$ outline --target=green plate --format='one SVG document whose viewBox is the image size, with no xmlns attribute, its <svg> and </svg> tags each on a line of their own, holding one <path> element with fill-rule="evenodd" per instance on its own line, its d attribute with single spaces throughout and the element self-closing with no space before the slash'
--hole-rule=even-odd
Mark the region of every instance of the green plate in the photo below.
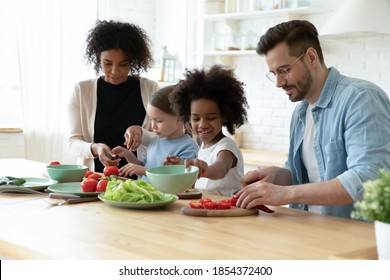
<svg viewBox="0 0 390 280">
<path fill-rule="evenodd" d="M 109 200 L 102 198 L 103 194 L 99 194 L 98 198 L 105 203 L 111 206 L 123 208 L 136 209 L 144 209 L 157 208 L 162 207 L 174 202 L 178 199 L 178 196 L 171 194 L 164 194 L 166 198 L 168 198 L 169 199 L 165 201 L 147 202 L 149 203 L 137 202 L 125 202 L 115 201 Z"/>
<path fill-rule="evenodd" d="M 37 190 L 43 190 L 47 188 L 49 186 L 57 184 L 58 182 L 59 181 L 55 180 L 44 178 L 22 178 L 26 180 L 26 181 L 22 186 L 26 187 L 30 189 Z"/>
<path fill-rule="evenodd" d="M 58 193 L 73 194 L 78 195 L 81 197 L 93 196 L 97 196 L 102 193 L 100 192 L 83 192 L 81 188 L 81 182 L 70 182 L 66 183 L 59 183 L 48 187 L 48 191 L 49 190 L 53 192 Z"/>
</svg>

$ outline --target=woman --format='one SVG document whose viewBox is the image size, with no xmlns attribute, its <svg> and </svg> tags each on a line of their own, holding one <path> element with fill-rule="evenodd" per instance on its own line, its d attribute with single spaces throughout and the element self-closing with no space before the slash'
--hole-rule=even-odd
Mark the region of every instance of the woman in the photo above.
<svg viewBox="0 0 390 280">
<path fill-rule="evenodd" d="M 147 129 L 151 128 L 145 109 L 152 94 L 158 90 L 158 86 L 156 82 L 139 76 L 142 71 L 146 71 L 152 63 L 152 55 L 149 47 L 150 41 L 144 30 L 134 24 L 110 21 L 97 21 L 95 26 L 89 31 L 86 42 L 86 52 L 85 57 L 88 63 L 93 65 L 97 75 L 100 71 L 104 74 L 99 77 L 77 83 L 74 88 L 68 108 L 70 129 L 69 144 L 72 153 L 78 157 L 78 163 L 88 166 L 90 171 L 103 172 L 104 166 L 113 165 L 120 167 L 127 163 L 123 160 L 112 155 L 111 148 L 124 144 L 124 134 L 127 128 L 132 125 L 139 125 Z"/>
</svg>

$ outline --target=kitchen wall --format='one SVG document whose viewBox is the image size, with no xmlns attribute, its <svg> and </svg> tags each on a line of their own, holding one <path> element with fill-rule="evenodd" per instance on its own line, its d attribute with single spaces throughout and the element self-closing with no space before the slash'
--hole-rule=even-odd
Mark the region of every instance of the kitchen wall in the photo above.
<svg viewBox="0 0 390 280">
<path fill-rule="evenodd" d="M 152 0 L 102 0 L 101 11 L 99 17 L 102 19 L 108 19 L 128 21 L 138 25 L 146 31 L 152 42 L 152 47 L 156 64 L 162 55 L 164 46 L 167 46 L 168 51 L 176 57 L 176 63 L 175 72 L 178 77 L 184 70 L 186 65 L 187 55 L 187 40 L 186 36 L 187 30 L 187 1 L 179 0 L 166 0 L 162 1 Z M 160 79 L 161 65 L 156 65 L 148 72 L 148 77 L 156 80 Z"/>
<path fill-rule="evenodd" d="M 163 46 L 167 45 L 169 49 L 177 58 L 177 76 L 179 77 L 187 65 L 194 66 L 190 50 L 186 48 L 197 43 L 198 38 L 194 36 L 186 37 L 186 33 L 201 35 L 195 30 L 193 14 L 204 7 L 204 0 L 166 0 L 162 1 L 152 0 L 139 1 L 135 0 L 102 0 L 99 18 L 126 20 L 138 24 L 147 31 L 153 42 L 153 52 L 157 55 Z M 240 129 L 243 148 L 262 149 L 284 152 L 288 150 L 289 127 L 290 117 L 295 105 L 289 101 L 285 94 L 266 79 L 265 74 L 268 70 L 263 57 L 256 55 L 235 57 L 231 62 L 238 76 L 246 85 L 246 90 L 250 108 L 248 112 L 249 122 Z M 390 96 L 390 36 L 374 36 L 362 38 L 346 37 L 334 40 L 322 40 L 326 65 L 338 68 L 343 74 L 369 80 L 380 85 Z M 340 1 L 334 0 L 321 1 L 317 0 L 312 0 L 310 5 L 322 8 L 328 12 L 305 17 L 313 22 L 320 30 L 331 18 L 333 13 L 339 9 Z M 6 141 L 0 134 L 0 157 L 11 157 L 24 156 L 24 145 L 20 138 L 22 134 L 12 135 L 10 137 L 18 137 L 18 141 L 9 140 L 10 134 L 3 134 L 7 137 Z M 265 26 L 274 24 L 278 20 L 282 21 L 287 19 L 280 18 L 255 23 L 253 28 L 262 31 Z M 158 79 L 160 74 L 157 66 L 149 74 L 151 78 Z"/>
<path fill-rule="evenodd" d="M 235 68 L 238 76 L 246 85 L 247 96 L 250 106 L 248 113 L 249 123 L 240 129 L 243 148 L 260 149 L 285 152 L 288 150 L 290 116 L 296 104 L 290 102 L 286 95 L 265 77 L 268 69 L 263 57 L 255 55 L 232 57 L 229 62 L 231 66 Z M 345 36 L 341 38 L 321 39 L 326 65 L 335 67 L 342 73 L 346 75 L 369 80 L 379 85 L 390 95 L 390 54 L 390 36 L 375 36 L 363 37 Z M 340 1 L 311 1 L 311 6 L 320 8 L 324 13 L 302 16 L 301 19 L 308 19 L 316 25 L 318 30 L 322 29 L 340 7 Z M 242 22 L 242 28 L 252 30 L 259 34 L 265 31 L 267 27 L 289 19 L 283 16 L 279 18 L 271 18 Z M 366 15 L 370 17 L 376 15 Z"/>
<path fill-rule="evenodd" d="M 288 150 L 289 126 L 291 114 L 296 104 L 290 102 L 286 95 L 266 78 L 265 74 L 268 70 L 263 58 L 255 54 L 248 56 L 238 56 L 230 60 L 231 66 L 235 68 L 238 76 L 246 85 L 247 96 L 250 106 L 248 113 L 249 122 L 240 129 L 242 146 L 251 149 L 261 149 L 284 152 Z M 187 24 L 183 20 L 187 13 L 187 7 L 182 0 L 157 1 L 152 0 L 145 1 L 150 9 L 153 4 L 156 12 L 155 20 L 149 15 L 138 14 L 132 3 L 137 1 L 116 0 L 111 2 L 121 3 L 120 7 L 123 11 L 112 10 L 111 17 L 116 13 L 124 15 L 123 9 L 128 9 L 126 14 L 131 15 L 131 10 L 139 16 L 141 26 L 153 28 L 154 21 L 155 33 L 149 32 L 154 38 L 154 46 L 169 45 L 178 57 L 179 63 L 179 77 L 187 63 L 190 67 L 199 66 L 193 64 L 191 52 L 191 44 L 197 44 L 200 35 L 199 30 L 194 30 L 194 26 L 197 22 L 195 16 L 198 12 L 202 13 L 206 2 L 211 3 L 214 9 L 218 3 L 223 7 L 223 1 L 213 0 L 206 1 L 198 0 L 189 0 L 188 28 L 183 27 Z M 383 36 L 359 37 L 347 36 L 342 38 L 321 40 L 327 67 L 334 66 L 343 74 L 368 80 L 380 85 L 390 96 L 390 76 L 384 73 L 390 73 L 390 36 Z M 311 0 L 309 5 L 320 8 L 324 13 L 308 15 L 301 18 L 311 20 L 320 31 L 326 22 L 330 20 L 342 3 L 336 0 L 321 1 L 317 0 Z M 262 33 L 266 28 L 289 18 L 280 18 L 272 18 L 260 21 L 252 21 L 250 28 Z M 187 31 L 195 38 L 190 38 L 186 41 L 182 38 Z M 184 50 L 186 46 L 190 47 L 188 53 Z"/>
</svg>

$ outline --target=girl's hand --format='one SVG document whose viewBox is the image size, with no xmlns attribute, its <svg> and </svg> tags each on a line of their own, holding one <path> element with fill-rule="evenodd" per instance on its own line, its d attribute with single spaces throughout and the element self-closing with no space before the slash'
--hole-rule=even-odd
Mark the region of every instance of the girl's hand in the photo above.
<svg viewBox="0 0 390 280">
<path fill-rule="evenodd" d="M 165 160 L 164 159 L 163 165 L 177 165 L 184 164 L 184 160 L 176 156 L 174 156 L 168 155 Z"/>
<path fill-rule="evenodd" d="M 139 175 L 137 176 L 145 175 L 146 177 L 146 167 L 131 163 L 128 163 L 128 164 L 119 169 L 119 175 L 125 177 L 129 177 L 135 175 Z"/>
<path fill-rule="evenodd" d="M 208 165 L 205 161 L 197 159 L 185 159 L 184 162 L 185 168 L 188 169 L 189 169 L 190 166 L 195 166 L 199 168 L 199 171 L 198 178 L 203 177 L 208 177 Z"/>
<path fill-rule="evenodd" d="M 132 153 L 132 152 L 121 146 L 118 146 L 112 149 L 112 152 L 115 156 L 120 157 L 127 158 L 130 153 Z"/>
<path fill-rule="evenodd" d="M 126 131 L 124 135 L 125 139 L 124 145 L 130 150 L 133 151 L 137 150 L 138 148 L 142 143 L 142 128 L 139 126 L 130 126 Z"/>
</svg>

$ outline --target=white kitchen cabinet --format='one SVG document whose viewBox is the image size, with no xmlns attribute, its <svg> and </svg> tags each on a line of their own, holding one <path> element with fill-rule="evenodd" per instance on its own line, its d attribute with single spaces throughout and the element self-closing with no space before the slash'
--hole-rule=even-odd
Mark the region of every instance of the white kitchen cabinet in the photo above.
<svg viewBox="0 0 390 280">
<path fill-rule="evenodd" d="M 207 10 L 207 5 L 202 8 L 198 8 L 199 14 L 195 16 L 196 36 L 197 39 L 194 50 L 194 56 L 195 64 L 205 66 L 220 63 L 232 66 L 234 58 L 238 56 L 245 56 L 256 55 L 255 49 L 260 36 L 265 33 L 268 28 L 283 21 L 302 18 L 303 16 L 318 13 L 323 13 L 325 10 L 313 7 L 306 7 L 288 8 L 264 10 L 259 10 L 244 12 L 225 13 L 225 12 L 210 14 Z"/>
</svg>

